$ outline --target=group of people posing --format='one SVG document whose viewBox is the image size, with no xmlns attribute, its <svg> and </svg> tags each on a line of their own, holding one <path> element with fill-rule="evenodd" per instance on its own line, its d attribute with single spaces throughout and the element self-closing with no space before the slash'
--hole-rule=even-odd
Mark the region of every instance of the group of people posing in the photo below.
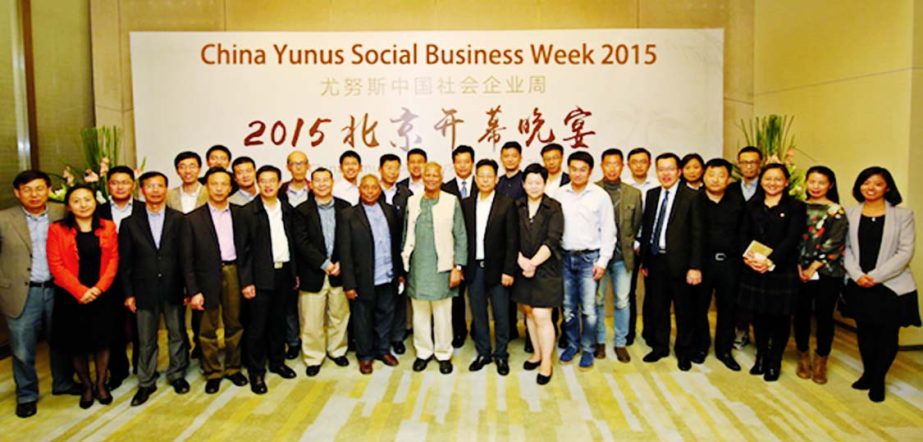
<svg viewBox="0 0 923 442">
<path fill-rule="evenodd" d="M 298 376 L 285 361 L 302 358 L 309 378 L 317 375 L 326 360 L 348 367 L 347 351 L 354 349 L 361 374 L 372 374 L 375 361 L 395 367 L 409 335 L 415 351 L 413 371 L 423 371 L 434 358 L 442 374 L 453 372 L 452 353 L 471 336 L 477 353 L 470 372 L 494 363 L 499 376 L 509 374 L 509 342 L 519 337 L 518 311 L 523 312 L 527 370 L 535 370 L 538 385 L 552 380 L 554 345 L 560 347 L 559 361 L 589 368 L 607 353 L 606 298 L 613 293 L 614 355 L 621 362 L 631 362 L 627 348 L 635 340 L 637 281 L 643 281 L 642 336 L 651 350 L 642 360 L 651 364 L 669 356 L 673 311 L 676 325 L 673 353 L 682 372 L 704 362 L 712 343 L 708 316 L 714 295 L 717 316 L 713 353 L 729 370 L 741 371 L 731 352 L 748 341 L 751 323 L 758 353 L 750 374 L 777 381 L 793 321 L 798 352 L 797 376 L 823 385 L 834 332 L 833 313 L 838 300 L 856 320 L 864 372 L 852 387 L 867 391 L 872 402 L 885 400 L 885 376 L 896 355 L 900 326 L 920 325 L 915 284 L 908 268 L 914 245 L 913 213 L 904 207 L 890 172 L 874 166 L 859 173 L 851 194 L 860 204 L 845 210 L 839 203 L 836 177 L 831 169 L 819 165 L 807 170 L 805 202 L 790 193 L 788 167 L 764 163 L 760 149 L 745 146 L 736 156 L 742 179 L 733 183 L 730 161 L 664 153 L 653 158 L 647 149 L 608 149 L 597 159 L 584 150 L 565 156 L 562 146 L 550 143 L 541 150 L 542 162 L 521 169 L 522 147 L 510 141 L 501 148 L 500 161 L 477 159 L 471 146 L 460 146 L 451 153 L 454 177 L 446 182 L 443 167 L 418 148 L 406 153 L 408 178 L 400 181 L 402 157 L 381 155 L 378 174 L 361 175 L 361 157 L 352 150 L 340 155 L 340 181 L 326 168 L 311 169 L 307 155 L 296 150 L 287 157 L 288 181 L 275 165 L 257 166 L 250 157 L 233 158 L 225 146 L 214 146 L 206 153 L 207 172 L 197 152 L 181 152 L 173 161 L 181 184 L 171 189 L 167 175 L 152 170 L 137 177 L 129 167 L 113 167 L 105 177 L 110 200 L 100 204 L 93 189 L 82 184 L 67 189 L 66 209 L 48 203 L 50 176 L 34 169 L 19 173 L 12 184 L 20 205 L 0 211 L 0 307 L 10 327 L 18 416 L 34 416 L 39 395 L 35 363 L 36 343 L 43 334 L 50 342 L 53 394 L 78 394 L 81 408 L 108 403 L 133 366 L 140 382 L 130 405 L 141 405 L 157 390 L 158 328 L 165 324 L 169 356 L 165 379 L 178 395 L 190 391 L 185 375 L 191 359 L 200 359 L 207 394 L 217 393 L 224 378 L 257 394 L 267 393 L 266 372 L 290 379 Z M 814 357 L 809 347 L 813 319 L 817 321 Z M 191 338 L 186 325 L 186 308 L 191 309 Z M 632 179 L 620 179 L 626 162 Z M 595 167 L 603 178 L 590 183 Z M 657 181 L 647 178 L 653 164 Z M 132 341 L 131 364 L 126 348 Z"/>
</svg>

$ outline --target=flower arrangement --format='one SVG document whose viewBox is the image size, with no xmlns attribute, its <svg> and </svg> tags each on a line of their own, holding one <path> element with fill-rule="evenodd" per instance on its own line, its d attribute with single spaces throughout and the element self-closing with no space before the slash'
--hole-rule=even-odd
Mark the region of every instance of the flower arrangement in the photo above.
<svg viewBox="0 0 923 442">
<path fill-rule="evenodd" d="M 795 158 L 796 150 L 794 137 L 791 133 L 791 127 L 794 120 L 794 116 L 771 114 L 766 116 L 756 117 L 748 121 L 742 119 L 738 125 L 744 136 L 746 144 L 761 149 L 765 164 L 778 163 L 786 166 L 790 174 L 789 195 L 803 200 L 805 196 L 805 173 L 795 165 Z M 735 165 L 734 176 L 739 178 L 741 173 Z"/>
<path fill-rule="evenodd" d="M 120 128 L 113 126 L 82 128 L 80 135 L 86 161 L 85 167 L 81 169 L 67 165 L 59 177 L 62 185 L 52 191 L 49 197 L 51 201 L 63 202 L 68 189 L 78 184 L 85 184 L 94 189 L 97 201 L 101 204 L 108 201 L 108 190 L 105 180 L 110 168 L 115 166 L 114 162 L 120 158 L 120 147 L 122 132 Z M 137 176 L 143 168 L 143 163 L 141 168 L 134 170 Z"/>
</svg>

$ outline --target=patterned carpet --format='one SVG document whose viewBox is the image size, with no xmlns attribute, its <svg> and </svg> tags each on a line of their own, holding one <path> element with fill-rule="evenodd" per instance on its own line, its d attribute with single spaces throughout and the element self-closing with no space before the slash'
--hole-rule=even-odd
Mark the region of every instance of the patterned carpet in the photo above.
<svg viewBox="0 0 923 442">
<path fill-rule="evenodd" d="M 746 373 L 753 360 L 752 345 L 736 355 L 745 371 L 733 374 L 713 357 L 683 374 L 672 357 L 651 365 L 640 362 L 647 349 L 642 343 L 629 347 L 632 363 L 617 363 L 610 347 L 608 358 L 585 371 L 571 365 L 557 365 L 550 385 L 537 387 L 534 373 L 520 369 L 525 358 L 521 340 L 512 342 L 511 373 L 506 377 L 498 376 L 493 365 L 473 374 L 466 370 L 475 353 L 470 339 L 454 356 L 455 373 L 444 377 L 434 363 L 423 373 L 411 372 L 412 349 L 400 358 L 402 364 L 393 370 L 376 362 L 374 375 L 362 377 L 351 354 L 351 365 L 342 369 L 327 361 L 317 378 L 306 378 L 303 363 L 293 364 L 300 377 L 289 381 L 270 374 L 268 395 L 257 396 L 226 381 L 217 395 L 204 395 L 204 380 L 194 365 L 187 377 L 192 385 L 192 393 L 179 397 L 160 379 L 157 392 L 141 407 L 128 406 L 137 384 L 133 377 L 113 393 L 116 402 L 81 411 L 74 396 L 51 396 L 46 349 L 42 347 L 39 357 L 42 393 L 38 415 L 24 421 L 14 416 L 15 395 L 9 359 L 0 364 L 0 440 L 359 440 L 627 440 L 922 440 L 923 432 L 923 352 L 900 352 L 889 377 L 886 402 L 873 405 L 864 393 L 850 389 L 860 367 L 854 333 L 839 328 L 831 359 L 828 385 L 821 386 L 794 376 L 796 352 L 790 342 L 780 381 L 770 385 Z"/>
</svg>

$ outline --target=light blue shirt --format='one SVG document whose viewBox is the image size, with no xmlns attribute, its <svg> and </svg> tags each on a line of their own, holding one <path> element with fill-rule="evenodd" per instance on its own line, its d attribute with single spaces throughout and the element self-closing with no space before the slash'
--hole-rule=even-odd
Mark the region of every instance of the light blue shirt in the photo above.
<svg viewBox="0 0 923 442">
<path fill-rule="evenodd" d="M 149 209 L 147 209 L 147 213 L 152 235 L 156 246 L 159 250 L 161 241 L 162 234 L 165 216 L 165 209 L 162 209 L 158 212 L 153 212 Z"/>
<path fill-rule="evenodd" d="M 30 281 L 35 282 L 44 282 L 52 279 L 48 264 L 46 252 L 46 247 L 49 225 L 49 221 L 47 209 L 38 217 L 24 210 L 32 244 L 32 262 L 30 276 Z"/>
<path fill-rule="evenodd" d="M 330 199 L 332 200 L 326 204 L 317 203 L 319 217 L 321 221 L 321 225 L 326 248 L 326 256 L 328 257 L 321 266 L 321 270 L 325 270 L 332 262 L 329 257 L 332 257 L 334 247 L 336 226 L 335 199 Z"/>
<path fill-rule="evenodd" d="M 755 179 L 748 185 L 745 180 L 742 179 L 740 182 L 742 190 L 742 193 L 746 201 L 749 201 L 753 197 L 757 190 L 758 184 L 759 179 Z"/>
<path fill-rule="evenodd" d="M 362 204 L 370 224 L 374 245 L 374 257 L 375 261 L 374 276 L 374 282 L 375 286 L 390 283 L 393 279 L 393 267 L 391 245 L 391 235 L 387 220 L 380 205 L 376 203 L 371 205 Z"/>
</svg>

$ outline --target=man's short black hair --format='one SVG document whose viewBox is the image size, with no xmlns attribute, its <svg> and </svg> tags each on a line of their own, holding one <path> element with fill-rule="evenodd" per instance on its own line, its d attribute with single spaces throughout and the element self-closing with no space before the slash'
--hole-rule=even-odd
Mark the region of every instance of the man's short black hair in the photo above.
<svg viewBox="0 0 923 442">
<path fill-rule="evenodd" d="M 655 160 L 655 167 L 657 162 L 662 161 L 660 160 L 670 159 L 674 160 L 676 165 L 678 169 L 680 168 L 681 160 L 677 154 L 670 152 L 666 152 L 658 155 Z"/>
<path fill-rule="evenodd" d="M 200 156 L 198 153 L 190 151 L 183 151 L 176 155 L 174 159 L 174 168 L 178 168 L 179 164 L 183 161 L 189 159 L 195 159 L 199 167 L 203 166 L 202 165 L 202 161 Z"/>
<path fill-rule="evenodd" d="M 705 170 L 712 168 L 724 168 L 730 177 L 732 171 L 732 167 L 731 163 L 723 158 L 713 158 L 708 161 L 705 165 Z"/>
<path fill-rule="evenodd" d="M 476 165 L 475 170 L 479 170 L 482 167 L 486 166 L 492 168 L 495 174 L 497 174 L 499 169 L 499 165 L 495 160 L 491 159 L 480 159 Z"/>
<path fill-rule="evenodd" d="M 329 178 L 333 179 L 333 174 L 329 169 L 322 167 L 320 167 L 316 169 L 311 173 L 311 176 L 312 182 L 315 178 L 316 174 L 321 173 L 326 173 L 331 177 Z"/>
<path fill-rule="evenodd" d="M 231 173 L 227 170 L 220 167 L 216 166 L 208 169 L 204 177 L 205 182 L 207 183 L 210 176 L 221 173 L 226 174 L 233 183 L 233 177 Z"/>
<path fill-rule="evenodd" d="M 624 160 L 624 158 L 623 154 L 621 150 L 617 148 L 609 148 L 604 151 L 600 157 L 601 161 L 604 161 L 607 156 L 615 155 L 618 156 L 620 160 Z"/>
<path fill-rule="evenodd" d="M 517 152 L 521 154 L 522 152 L 522 147 L 520 143 L 516 141 L 506 141 L 501 148 L 501 154 L 504 150 L 509 149 L 513 149 L 517 150 Z"/>
<path fill-rule="evenodd" d="M 648 160 L 649 161 L 650 161 L 652 157 L 650 151 L 643 147 L 637 147 L 632 149 L 631 149 L 628 154 L 628 159 L 635 155 L 642 154 L 646 156 Z"/>
<path fill-rule="evenodd" d="M 562 155 L 563 156 L 564 149 L 563 148 L 560 144 L 555 143 L 551 143 L 546 145 L 541 149 L 540 153 L 542 157 L 546 153 L 552 151 L 556 151 Z"/>
<path fill-rule="evenodd" d="M 256 175 L 257 179 L 264 173 L 274 173 L 279 181 L 283 180 L 282 179 L 282 174 L 280 169 L 272 165 L 263 165 L 257 170 Z"/>
<path fill-rule="evenodd" d="M 106 178 L 107 182 L 112 179 L 115 174 L 127 174 L 133 182 L 135 180 L 135 176 L 134 171 L 129 167 L 124 165 L 120 165 L 112 168 L 108 171 Z"/>
<path fill-rule="evenodd" d="M 230 150 L 224 145 L 216 144 L 209 148 L 206 153 L 206 159 L 210 158 L 211 154 L 217 151 L 224 152 L 230 161 L 233 158 Z"/>
<path fill-rule="evenodd" d="M 753 146 L 745 146 L 738 151 L 737 157 L 740 158 L 741 154 L 748 153 L 756 153 L 759 157 L 760 160 L 763 160 L 763 154 L 761 150 L 757 147 Z"/>
<path fill-rule="evenodd" d="M 387 162 L 392 161 L 397 161 L 400 166 L 401 163 L 401 159 L 397 155 L 389 153 L 382 155 L 379 160 L 379 167 L 383 167 Z"/>
<path fill-rule="evenodd" d="M 594 166 L 594 160 L 592 156 L 588 152 L 584 151 L 577 151 L 569 155 L 567 162 L 569 167 L 573 161 L 581 161 L 587 164 L 591 170 Z"/>
<path fill-rule="evenodd" d="M 345 159 L 349 158 L 353 158 L 361 165 L 362 161 L 360 155 L 356 152 L 353 150 L 347 150 L 342 153 L 339 158 L 339 164 L 342 165 Z"/>
<path fill-rule="evenodd" d="M 452 157 L 453 163 L 457 156 L 465 153 L 469 154 L 472 160 L 476 159 L 475 158 L 475 154 L 474 150 L 471 146 L 465 145 L 460 145 L 454 149 L 452 153 Z"/>
<path fill-rule="evenodd" d="M 47 187 L 51 188 L 51 180 L 49 175 L 43 171 L 32 169 L 21 171 L 16 175 L 12 183 L 14 189 L 19 190 L 20 187 L 32 181 L 39 179 L 43 180 Z"/>
<path fill-rule="evenodd" d="M 166 175 L 158 171 L 149 171 L 141 174 L 138 180 L 140 186 L 143 187 L 146 181 L 158 177 L 163 178 L 165 186 L 169 186 L 169 182 Z"/>
<path fill-rule="evenodd" d="M 428 161 L 428 155 L 425 150 L 424 150 L 420 148 L 414 148 L 408 151 L 406 156 L 409 161 L 410 156 L 415 155 L 422 155 L 424 159 Z"/>
<path fill-rule="evenodd" d="M 251 157 L 247 156 L 242 156 L 237 158 L 232 162 L 231 168 L 232 172 L 236 167 L 240 165 L 249 163 L 256 169 L 256 163 Z"/>
</svg>

